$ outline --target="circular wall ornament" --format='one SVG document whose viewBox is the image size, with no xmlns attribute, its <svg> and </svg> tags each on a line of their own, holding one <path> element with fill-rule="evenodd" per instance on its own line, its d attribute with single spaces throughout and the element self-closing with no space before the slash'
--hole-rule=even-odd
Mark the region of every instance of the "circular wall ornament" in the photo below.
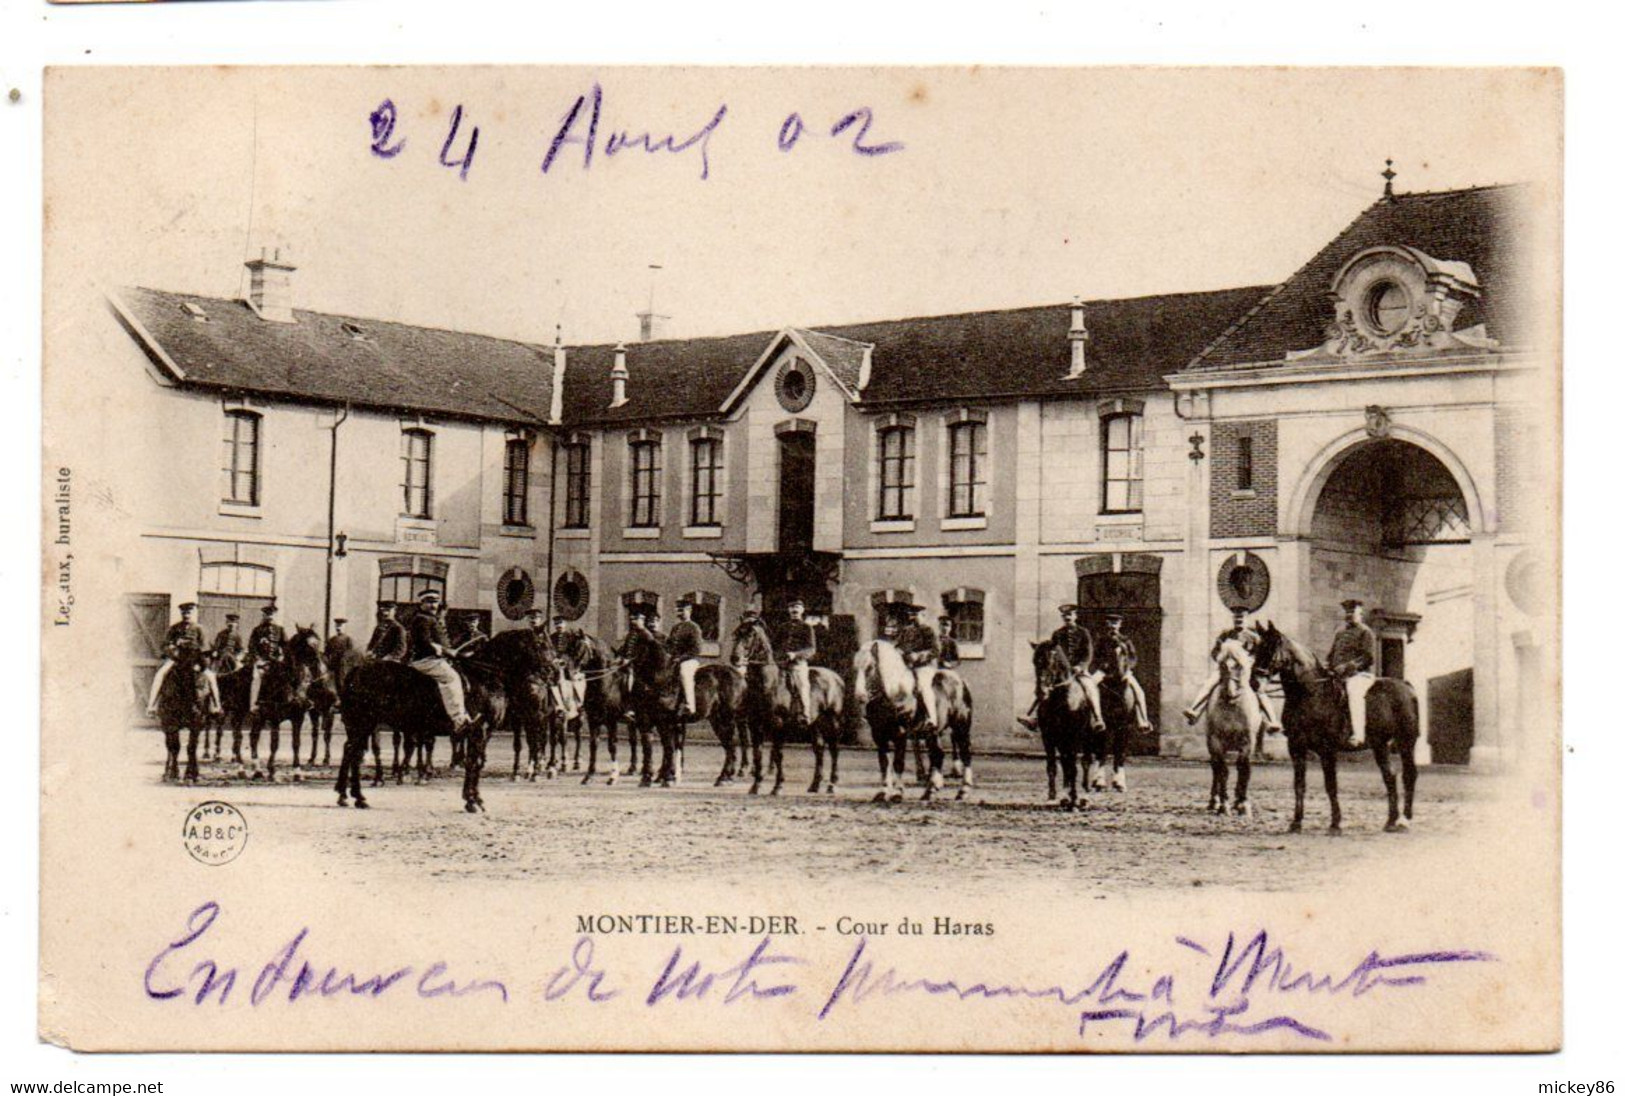
<svg viewBox="0 0 1625 1096">
<path fill-rule="evenodd" d="M 1505 584 L 1509 598 L 1517 608 L 1527 615 L 1537 615 L 1549 607 L 1552 601 L 1553 585 L 1551 567 L 1543 563 L 1536 553 L 1526 549 L 1517 554 L 1509 565 L 1505 577 Z"/>
<path fill-rule="evenodd" d="M 783 361 L 775 380 L 776 395 L 782 407 L 791 412 L 799 412 L 809 405 L 816 390 L 816 380 L 811 365 L 796 356 Z"/>
<path fill-rule="evenodd" d="M 590 602 L 590 590 L 586 577 L 579 572 L 572 569 L 562 573 L 554 584 L 553 597 L 553 605 L 555 613 L 571 621 L 579 620 L 586 612 Z"/>
<path fill-rule="evenodd" d="M 513 567 L 502 574 L 497 584 L 497 598 L 498 608 L 506 619 L 516 621 L 522 619 L 534 603 L 535 593 L 534 582 L 524 570 L 518 567 Z"/>
<path fill-rule="evenodd" d="M 1260 557 L 1247 550 L 1228 554 L 1218 573 L 1217 587 L 1220 598 L 1228 609 L 1255 612 L 1266 603 L 1271 587 L 1269 569 Z"/>
</svg>

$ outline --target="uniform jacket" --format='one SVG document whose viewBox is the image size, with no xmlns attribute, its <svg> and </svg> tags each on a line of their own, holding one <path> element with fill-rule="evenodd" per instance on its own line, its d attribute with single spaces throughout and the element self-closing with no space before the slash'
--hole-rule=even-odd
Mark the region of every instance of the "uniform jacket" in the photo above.
<svg viewBox="0 0 1625 1096">
<path fill-rule="evenodd" d="M 233 669 L 240 666 L 245 648 L 244 640 L 240 632 L 229 628 L 222 628 L 215 637 L 210 651 L 220 665 Z"/>
<path fill-rule="evenodd" d="M 961 662 L 956 640 L 950 637 L 940 639 L 940 651 L 937 664 L 942 668 L 950 669 L 955 667 Z"/>
<path fill-rule="evenodd" d="M 1081 625 L 1063 625 L 1052 632 L 1051 641 L 1059 646 L 1065 652 L 1069 662 L 1075 668 L 1081 667 L 1092 658 L 1093 652 L 1092 635 Z"/>
<path fill-rule="evenodd" d="M 699 659 L 703 637 L 699 625 L 692 621 L 680 621 L 674 626 L 667 643 L 668 652 L 673 661 L 680 662 L 689 659 Z"/>
<path fill-rule="evenodd" d="M 170 626 L 166 634 L 164 645 L 166 651 L 172 655 L 184 647 L 200 652 L 204 651 L 204 636 L 198 624 L 178 621 Z"/>
<path fill-rule="evenodd" d="M 937 662 L 940 655 L 940 642 L 935 630 L 916 623 L 907 625 L 900 630 L 896 645 L 903 654 L 906 664 L 916 668 Z"/>
<path fill-rule="evenodd" d="M 1132 674 L 1137 665 L 1137 651 L 1131 638 L 1125 634 L 1120 632 L 1115 635 L 1108 631 L 1102 642 L 1103 647 L 1115 645 L 1120 651 L 1119 662 L 1123 674 Z"/>
<path fill-rule="evenodd" d="M 262 622 L 256 626 L 250 634 L 248 648 L 255 657 L 260 657 L 262 642 L 268 642 L 271 647 L 273 659 L 280 659 L 284 652 L 286 641 L 286 633 L 281 625 L 273 622 Z"/>
<path fill-rule="evenodd" d="M 802 659 L 810 661 L 817 653 L 817 639 L 813 627 L 804 620 L 788 620 L 783 626 L 780 637 L 780 641 L 777 645 L 781 655 L 786 658 Z"/>
<path fill-rule="evenodd" d="M 1210 660 L 1217 661 L 1220 649 L 1226 642 L 1238 638 L 1249 652 L 1255 650 L 1261 638 L 1253 629 L 1244 626 L 1233 626 L 1218 635 L 1210 651 Z"/>
<path fill-rule="evenodd" d="M 434 613 L 421 612 L 413 617 L 410 633 L 409 661 L 415 662 L 424 659 L 446 657 L 452 647 L 442 619 Z"/>
<path fill-rule="evenodd" d="M 347 634 L 340 633 L 332 636 L 328 639 L 324 647 L 324 659 L 329 667 L 338 667 L 354 649 L 354 639 Z"/>
<path fill-rule="evenodd" d="M 367 648 L 368 657 L 382 661 L 404 661 L 408 650 L 408 639 L 404 626 L 397 620 L 380 620 L 375 628 Z"/>
<path fill-rule="evenodd" d="M 1371 670 L 1375 664 L 1377 645 L 1374 632 L 1363 623 L 1350 623 L 1343 626 L 1335 636 L 1327 661 L 1334 673 L 1345 678 L 1354 674 Z"/>
</svg>

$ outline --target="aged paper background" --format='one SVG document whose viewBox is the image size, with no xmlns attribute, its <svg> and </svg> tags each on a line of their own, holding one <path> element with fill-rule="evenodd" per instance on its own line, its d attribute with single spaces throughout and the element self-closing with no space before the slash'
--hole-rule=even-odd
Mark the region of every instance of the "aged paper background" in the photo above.
<svg viewBox="0 0 1625 1096">
<path fill-rule="evenodd" d="M 98 376 L 109 325 L 89 322 L 106 279 L 142 282 L 151 255 L 196 272 L 213 258 L 175 254 L 162 225 L 194 215 L 184 200 L 215 201 L 210 175 L 249 167 L 212 143 L 221 132 L 248 135 L 247 117 L 222 130 L 217 113 L 242 82 L 296 106 L 264 113 L 286 128 L 261 184 L 282 225 L 318 239 L 358 196 L 309 189 L 312 180 L 345 180 L 344 162 L 366 154 L 365 111 L 383 95 L 417 101 L 488 95 L 517 120 L 485 131 L 492 173 L 470 177 L 471 209 L 413 192 L 429 175 L 422 163 L 365 199 L 404 208 L 397 236 L 328 275 L 337 282 L 376 276 L 382 297 L 356 311 L 435 324 L 471 306 L 442 300 L 447 285 L 469 286 L 487 266 L 481 247 L 534 197 L 520 193 L 539 129 L 589 72 L 451 69 L 398 71 L 56 71 L 47 83 L 45 469 L 74 468 L 74 624 L 43 629 L 41 1029 L 80 1049 L 1133 1049 L 1121 1034 L 1078 1032 L 1054 1005 L 895 997 L 816 1023 L 810 999 L 839 974 L 852 942 L 825 934 L 794 942 L 813 970 L 804 993 L 770 1000 L 667 1002 L 648 1010 L 638 1000 L 676 942 L 711 969 L 739 961 L 744 939 L 600 938 L 598 955 L 627 987 L 613 1003 L 544 1003 L 541 988 L 569 956 L 578 915 L 607 912 L 791 914 L 805 923 L 951 916 L 998 925 L 994 940 L 888 941 L 885 962 L 920 976 L 1029 984 L 1086 981 L 1123 947 L 1147 984 L 1173 969 L 1193 987 L 1197 976 L 1174 938 L 1213 942 L 1267 928 L 1307 968 L 1346 971 L 1368 953 L 1481 948 L 1499 956 L 1496 965 L 1439 971 L 1425 992 L 1309 1002 L 1295 1012 L 1336 1032 L 1333 1050 L 1553 1049 L 1559 1037 L 1557 725 L 1528 726 L 1518 763 L 1499 776 L 1477 775 L 1471 831 L 1428 833 L 1429 773 L 1423 771 L 1416 832 L 1384 845 L 1368 812 L 1345 805 L 1362 847 L 1292 891 L 1258 878 L 1226 878 L 1223 859 L 1182 870 L 1203 884 L 1083 893 L 1043 877 L 985 880 L 945 870 L 897 882 L 856 870 L 843 880 L 798 877 L 794 849 L 722 884 L 686 875 L 679 847 L 660 872 L 632 877 L 596 867 L 591 841 L 560 845 L 576 877 L 537 881 L 369 868 L 369 856 L 388 858 L 389 788 L 370 817 L 338 815 L 324 786 L 309 788 L 309 809 L 331 812 L 334 826 L 374 825 L 381 849 L 324 859 L 251 788 L 183 790 L 153 784 L 154 738 L 125 732 L 121 644 L 77 639 L 120 635 L 120 559 L 131 547 L 141 501 L 130 468 L 163 458 L 163 440 L 128 419 Z M 1345 118 L 1383 117 L 1362 165 L 1424 126 L 1454 184 L 1527 179 L 1557 212 L 1559 82 L 1553 73 L 1021 72 L 620 71 L 603 79 L 650 102 L 781 100 L 787 87 L 806 113 L 838 114 L 856 91 L 896 108 L 916 158 L 904 172 L 787 180 L 770 142 L 759 151 L 718 141 L 712 168 L 735 196 L 727 240 L 693 240 L 694 264 L 734 265 L 746 240 L 789 233 L 815 271 L 846 270 L 841 296 L 791 288 L 769 311 L 844 316 L 858 297 L 876 301 L 855 315 L 903 315 L 857 253 L 823 254 L 817 219 L 794 216 L 818 190 L 837 208 L 847 187 L 905 238 L 928 238 L 936 226 L 908 221 L 910 198 L 957 172 L 996 172 L 1038 156 L 1052 174 L 1042 186 L 1090 186 L 1122 153 L 1106 142 L 1080 148 L 1030 120 L 1043 99 L 1131 119 L 1149 96 L 1161 112 L 1202 112 L 1205 92 L 1270 104 L 1270 125 L 1255 148 L 1203 144 L 1200 131 L 1121 125 L 1137 161 L 1164 165 L 1134 178 L 1198 205 L 1213 172 L 1293 173 L 1335 187 L 1374 185 L 1323 175 L 1326 149 L 1346 142 Z M 311 960 L 369 970 L 446 961 L 454 976 L 502 978 L 510 996 L 336 1004 L 199 1007 L 144 999 L 141 973 L 201 902 L 220 903 L 219 962 L 243 966 L 243 983 L 301 926 L 310 926 Z M 229 867 L 208 869 L 187 858 L 176 832 L 193 802 L 218 796 L 251 815 L 251 846 Z M 1086 268 L 1150 269 L 1087 291 L 1119 295 L 1185 287 L 1176 254 L 1147 263 L 1130 242 L 1092 250 Z M 641 216 L 679 221 L 689 214 L 688 161 L 644 170 Z M 465 326 L 543 340 L 551 320 L 526 316 L 524 295 L 491 295 L 490 312 Z M 1056 298 L 1054 289 L 1009 289 L 1011 300 L 977 298 L 975 282 L 936 273 L 950 289 L 938 310 Z M 714 330 L 750 330 L 760 325 L 738 283 L 716 287 Z M 592 192 L 606 172 L 559 199 L 575 218 L 613 217 L 613 198 Z M 1032 245 L 1023 226 L 977 242 L 999 264 Z M 216 250 L 237 259 L 243 222 L 221 217 Z M 1221 1049 L 1312 1049 L 1279 1034 Z M 1194 253 L 1235 250 L 1202 242 L 1200 222 L 1184 229 Z M 458 815 L 448 786 L 444 825 L 480 827 Z M 1556 295 L 1555 251 L 1547 250 L 1542 283 Z M 1429 114 L 1395 112 L 1395 101 L 1433 103 Z M 870 754 L 852 751 L 853 773 L 872 775 Z M 1245 284 L 1218 269 L 1196 284 Z M 498 265 L 496 278 L 537 276 Z M 1217 1049 L 1154 1042 L 1145 1049 Z M 1330 103 L 1348 115 L 1326 125 Z M 750 825 L 749 803 L 731 824 Z"/>
</svg>

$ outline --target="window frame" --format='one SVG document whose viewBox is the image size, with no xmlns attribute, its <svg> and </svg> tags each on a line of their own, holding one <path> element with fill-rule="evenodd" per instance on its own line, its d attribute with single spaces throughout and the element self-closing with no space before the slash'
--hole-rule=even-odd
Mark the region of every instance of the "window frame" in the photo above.
<svg viewBox="0 0 1625 1096">
<path fill-rule="evenodd" d="M 565 511 L 561 528 L 570 529 L 585 529 L 590 527 L 591 511 L 591 441 L 587 438 L 575 438 L 565 443 Z M 579 458 L 579 467 L 575 467 L 575 463 Z"/>
<path fill-rule="evenodd" d="M 947 452 L 948 490 L 946 513 L 947 519 L 986 518 L 988 513 L 988 425 L 985 418 L 966 417 L 947 424 Z M 969 450 L 962 454 L 959 449 L 961 438 L 970 437 Z M 962 480 L 960 476 L 960 456 L 965 458 L 966 477 Z M 966 493 L 967 505 L 962 507 L 957 504 L 962 490 Z"/>
<path fill-rule="evenodd" d="M 512 527 L 526 527 L 530 526 L 529 513 L 531 443 L 528 438 L 516 436 L 507 439 L 504 450 L 503 491 L 503 524 Z M 519 456 L 519 461 L 515 462 L 515 454 Z"/>
<path fill-rule="evenodd" d="M 419 520 L 432 520 L 434 512 L 433 469 L 434 447 L 434 433 L 425 427 L 403 427 L 402 432 L 402 504 L 401 517 Z M 422 484 L 413 484 L 414 468 L 422 468 Z M 417 442 L 422 442 L 423 452 L 420 458 L 413 451 Z M 414 506 L 414 492 L 421 492 L 421 505 Z"/>
<path fill-rule="evenodd" d="M 876 457 L 878 467 L 876 505 L 876 519 L 880 521 L 908 521 L 914 519 L 914 494 L 917 471 L 917 427 L 911 422 L 890 422 L 877 428 Z M 895 454 L 888 454 L 888 444 L 897 438 L 899 451 Z M 894 496 L 895 509 L 888 508 L 888 495 Z M 890 474 L 895 471 L 897 482 L 890 482 Z"/>
<path fill-rule="evenodd" d="M 690 435 L 689 444 L 689 527 L 698 528 L 720 527 L 722 523 L 723 478 L 723 443 L 721 438 L 709 433 Z M 701 490 L 702 472 L 707 477 L 706 490 Z M 702 453 L 709 457 L 709 461 L 702 461 Z"/>
<path fill-rule="evenodd" d="M 258 412 L 238 407 L 223 411 L 228 435 L 221 440 L 225 448 L 222 471 L 226 481 L 221 501 L 224 506 L 259 508 L 262 500 L 262 481 L 263 415 Z M 239 497 L 237 490 L 239 477 L 245 477 L 248 485 L 248 498 Z M 243 469 L 239 463 L 239 457 L 246 447 L 251 468 Z M 245 442 L 240 435 L 244 425 L 251 429 L 252 437 Z"/>
<path fill-rule="evenodd" d="M 1253 492 L 1255 488 L 1255 471 L 1253 445 L 1253 437 L 1249 434 L 1240 434 L 1236 440 L 1236 467 L 1235 490 L 1239 492 Z"/>
<path fill-rule="evenodd" d="M 628 444 L 628 478 L 629 494 L 627 527 L 638 529 L 659 529 L 662 523 L 663 494 L 661 481 L 664 471 L 661 438 L 647 433 L 630 437 Z M 640 458 L 647 454 L 647 467 L 640 466 Z M 647 491 L 640 493 L 640 486 L 646 486 Z"/>
<path fill-rule="evenodd" d="M 1101 514 L 1143 514 L 1144 507 L 1144 414 L 1135 410 L 1119 410 L 1103 416 L 1100 421 L 1101 485 Z M 1120 421 L 1126 425 L 1128 435 L 1125 446 L 1114 447 L 1112 441 L 1112 427 Z M 1122 454 L 1129 464 L 1124 475 L 1113 476 L 1113 454 Z M 1112 506 L 1112 486 L 1119 483 L 1125 485 L 1123 506 Z"/>
<path fill-rule="evenodd" d="M 941 598 L 944 613 L 953 623 L 954 638 L 962 659 L 973 659 L 985 657 L 986 632 L 986 592 L 978 588 L 960 587 L 942 593 Z M 966 624 L 973 622 L 976 630 L 975 637 L 965 634 Z M 974 614 L 966 614 L 966 609 L 974 609 Z"/>
</svg>

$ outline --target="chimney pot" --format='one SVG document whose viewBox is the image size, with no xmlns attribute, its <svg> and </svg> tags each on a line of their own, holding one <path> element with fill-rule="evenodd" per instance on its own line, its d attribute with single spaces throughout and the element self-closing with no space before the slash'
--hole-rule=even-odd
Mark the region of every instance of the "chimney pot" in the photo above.
<svg viewBox="0 0 1625 1096">
<path fill-rule="evenodd" d="M 611 372 L 613 395 L 611 404 L 612 408 L 623 406 L 627 401 L 626 388 L 629 375 L 626 359 L 627 350 L 625 344 L 618 344 L 615 349 L 614 365 Z"/>
<path fill-rule="evenodd" d="M 1069 336 L 1071 347 L 1071 360 L 1068 377 L 1078 377 L 1086 371 L 1085 347 L 1090 336 L 1085 323 L 1085 308 L 1081 297 L 1074 297 L 1072 304 L 1071 321 Z"/>
<path fill-rule="evenodd" d="M 281 257 L 281 249 L 261 247 L 259 256 L 244 263 L 250 274 L 249 287 L 246 302 L 263 321 L 294 324 L 291 280 L 296 267 Z"/>
</svg>

